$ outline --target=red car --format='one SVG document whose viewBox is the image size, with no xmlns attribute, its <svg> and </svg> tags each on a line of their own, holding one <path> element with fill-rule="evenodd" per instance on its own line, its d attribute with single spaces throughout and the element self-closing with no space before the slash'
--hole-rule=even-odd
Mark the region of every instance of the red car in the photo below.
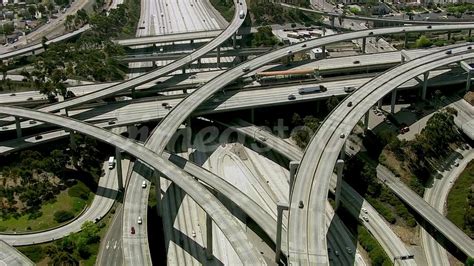
<svg viewBox="0 0 474 266">
<path fill-rule="evenodd" d="M 131 234 L 135 234 L 135 228 L 133 227 L 131 227 Z"/>
</svg>

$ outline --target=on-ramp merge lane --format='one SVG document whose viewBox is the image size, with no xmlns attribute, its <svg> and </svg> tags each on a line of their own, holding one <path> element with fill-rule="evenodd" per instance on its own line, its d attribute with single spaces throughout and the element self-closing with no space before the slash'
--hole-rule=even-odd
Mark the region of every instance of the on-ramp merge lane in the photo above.
<svg viewBox="0 0 474 266">
<path fill-rule="evenodd" d="M 239 257 L 243 263 L 248 265 L 265 264 L 259 252 L 253 246 L 247 237 L 243 229 L 228 210 L 203 186 L 192 177 L 177 167 L 150 150 L 134 141 L 97 127 L 78 121 L 72 119 L 17 107 L 12 107 L 0 106 L 0 113 L 9 115 L 13 115 L 36 120 L 56 125 L 80 132 L 84 134 L 102 141 L 125 151 L 140 160 L 154 169 L 162 173 L 179 186 L 201 206 L 211 217 L 214 222 L 224 233 L 234 248 Z"/>
<path fill-rule="evenodd" d="M 324 222 L 324 215 L 321 216 L 327 196 L 330 180 L 334 166 L 345 140 L 362 115 L 366 113 L 378 100 L 395 88 L 408 80 L 434 68 L 465 59 L 474 58 L 474 53 L 460 53 L 466 50 L 467 45 L 453 50 L 453 55 L 448 55 L 443 51 L 419 58 L 404 64 L 373 79 L 344 100 L 326 119 L 312 139 L 305 152 L 301 162 L 292 192 L 292 197 L 290 205 L 290 217 L 288 230 L 289 254 L 291 263 L 308 264 L 327 264 L 327 255 L 325 237 L 325 233 L 319 225 Z M 474 256 L 474 246 L 472 240 L 445 219 L 429 219 L 440 232 L 444 232 L 446 237 L 455 244 L 465 253 L 470 256 Z M 307 206 L 311 208 L 298 209 L 298 204 L 301 199 Z M 347 107 L 347 102 L 353 102 L 353 107 Z M 345 135 L 343 139 L 341 134 Z"/>
</svg>

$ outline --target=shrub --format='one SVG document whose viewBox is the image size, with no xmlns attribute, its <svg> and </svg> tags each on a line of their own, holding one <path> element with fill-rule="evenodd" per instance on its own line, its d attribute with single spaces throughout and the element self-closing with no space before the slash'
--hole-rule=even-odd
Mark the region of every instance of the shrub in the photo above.
<svg viewBox="0 0 474 266">
<path fill-rule="evenodd" d="M 80 198 L 88 201 L 90 189 L 83 183 L 82 182 L 78 182 L 77 184 L 71 187 L 68 191 L 68 195 L 72 197 L 75 197 Z"/>
<path fill-rule="evenodd" d="M 69 220 L 73 218 L 74 218 L 74 214 L 72 212 L 68 211 L 60 210 L 61 211 L 56 211 L 54 214 L 54 218 L 56 222 L 61 223 Z"/>
<path fill-rule="evenodd" d="M 20 247 L 18 248 L 20 252 L 21 252 L 34 262 L 37 263 L 42 260 L 45 256 L 46 255 L 42 247 L 38 245 L 34 245 L 32 246 Z"/>
</svg>

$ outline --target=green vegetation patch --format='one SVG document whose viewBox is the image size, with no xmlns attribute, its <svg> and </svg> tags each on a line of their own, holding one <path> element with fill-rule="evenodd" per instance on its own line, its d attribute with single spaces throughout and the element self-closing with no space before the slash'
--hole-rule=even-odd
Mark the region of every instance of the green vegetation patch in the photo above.
<svg viewBox="0 0 474 266">
<path fill-rule="evenodd" d="M 62 265 L 94 265 L 96 260 L 99 249 L 101 236 L 102 238 L 107 228 L 103 222 L 96 224 L 90 221 L 86 221 L 81 227 L 81 231 L 70 235 L 55 241 L 50 244 L 44 244 L 27 246 L 18 248 L 20 251 L 34 262 L 39 264 Z"/>
<path fill-rule="evenodd" d="M 365 227 L 358 225 L 357 229 L 358 235 L 358 241 L 362 246 L 369 254 L 371 261 L 372 265 L 376 266 L 380 265 L 385 266 L 393 265 L 390 258 L 387 255 L 381 246 Z"/>
<path fill-rule="evenodd" d="M 448 195 L 447 202 L 447 218 L 455 224 L 473 239 L 474 235 L 474 193 L 473 189 L 474 179 L 474 159 L 467 166 L 458 178 L 454 184 Z"/>
<path fill-rule="evenodd" d="M 234 15 L 234 11 L 235 9 L 234 4 L 232 0 L 210 0 L 211 3 L 216 10 L 219 11 L 222 16 L 229 22 L 231 21 Z M 243 1 L 245 0 L 241 0 L 239 1 Z"/>
<path fill-rule="evenodd" d="M 43 230 L 57 226 L 64 222 L 68 221 L 80 213 L 93 198 L 93 194 L 89 189 L 88 198 L 85 199 L 69 196 L 67 191 L 63 191 L 50 203 L 43 204 L 37 213 L 41 215 L 37 217 L 27 214 L 17 217 L 13 216 L 7 219 L 0 218 L 0 228 L 7 232 L 22 232 Z M 78 182 L 78 184 L 74 186 L 84 186 L 83 182 Z M 58 220 L 57 213 L 61 214 L 66 213 L 66 215 L 62 215 Z"/>
</svg>

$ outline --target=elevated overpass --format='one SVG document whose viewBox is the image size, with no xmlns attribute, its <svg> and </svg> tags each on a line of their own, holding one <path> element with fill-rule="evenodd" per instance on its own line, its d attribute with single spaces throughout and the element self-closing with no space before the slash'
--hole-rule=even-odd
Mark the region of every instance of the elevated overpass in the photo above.
<svg viewBox="0 0 474 266">
<path fill-rule="evenodd" d="M 393 18 L 381 17 L 371 17 L 340 14 L 342 13 L 320 11 L 318 10 L 300 7 L 283 3 L 279 4 L 288 8 L 297 9 L 302 11 L 316 14 L 324 16 L 330 17 L 331 21 L 333 22 L 335 18 L 341 19 L 345 19 L 356 20 L 367 22 L 369 21 L 374 22 L 397 25 L 435 25 L 458 24 L 469 24 L 473 22 L 467 21 L 442 21 L 420 20 L 406 20 Z"/>
<path fill-rule="evenodd" d="M 35 265 L 30 259 L 14 248 L 2 240 L 0 240 L 0 264 L 7 265 L 18 266 L 22 265 L 23 266 L 31 266 Z"/>
<path fill-rule="evenodd" d="M 401 240 L 392 230 L 386 222 L 368 202 L 349 185 L 343 181 L 342 184 L 342 194 L 341 201 L 346 206 L 348 211 L 357 219 L 361 221 L 364 225 L 374 236 L 390 258 L 407 256 L 411 254 Z M 276 151 L 291 161 L 300 162 L 303 156 L 303 152 L 297 147 L 289 142 L 282 139 L 263 129 L 239 119 L 235 122 L 227 123 L 218 122 L 229 127 L 236 131 L 246 135 Z M 404 260 L 399 262 L 400 265 L 416 265 L 415 260 Z M 334 173 L 331 178 L 331 188 L 334 193 L 334 188 L 338 179 Z M 366 223 L 363 219 L 362 215 L 366 215 L 370 219 Z M 367 210 L 367 214 L 362 211 L 362 207 Z"/>
<path fill-rule="evenodd" d="M 474 53 L 469 53 L 468 44 L 455 49 L 447 48 L 443 51 L 418 58 L 393 69 L 371 80 L 341 102 L 339 106 L 327 117 L 307 147 L 298 169 L 298 173 L 292 191 L 292 197 L 290 205 L 290 215 L 288 232 L 290 251 L 289 250 L 290 262 L 302 264 L 308 263 L 323 264 L 328 262 L 324 231 L 320 230 L 319 224 L 324 221 L 324 216 L 318 213 L 323 210 L 329 187 L 331 176 L 340 151 L 344 145 L 346 138 L 360 119 L 377 101 L 400 85 L 409 80 L 432 69 L 465 59 L 474 58 Z M 440 232 L 468 256 L 474 256 L 474 245 L 472 240 L 444 217 L 435 214 L 429 209 L 416 209 L 416 211 L 436 228 Z M 301 200 L 307 208 L 299 209 L 298 205 Z M 453 55 L 445 53 L 452 49 Z M 346 107 L 352 101 L 353 107 Z"/>
<path fill-rule="evenodd" d="M 43 48 L 43 47 L 41 43 L 39 44 L 33 45 L 6 53 L 0 54 L 0 60 L 6 60 L 17 56 L 24 55 L 29 53 L 34 54 L 39 51 L 44 49 Z M 90 29 L 90 24 L 89 26 L 88 24 L 77 30 L 60 36 L 50 40 L 45 43 L 49 44 L 66 40 L 76 36 Z"/>
<path fill-rule="evenodd" d="M 172 52 L 170 53 L 158 53 L 138 55 L 131 55 L 116 57 L 120 61 L 128 63 L 135 62 L 160 61 L 169 60 L 175 60 L 183 56 L 183 52 Z M 214 51 L 210 52 L 201 58 L 210 58 L 219 56 L 221 57 L 240 56 L 244 56 L 259 55 L 268 52 L 271 48 L 245 48 L 241 49 L 221 50 L 219 53 Z"/>
<path fill-rule="evenodd" d="M 288 52 L 288 47 L 282 48 L 241 64 L 237 67 L 230 69 L 207 83 L 195 91 L 178 104 L 161 122 L 154 130 L 149 140 L 151 148 L 159 152 L 163 151 L 170 140 L 173 134 L 189 115 L 203 102 L 216 92 L 232 81 L 245 74 L 247 69 L 250 71 L 262 66 L 267 63 L 289 55 L 289 54 L 302 51 L 336 42 L 371 36 L 385 35 L 395 33 L 444 30 L 452 30 L 469 29 L 473 27 L 473 23 L 466 25 L 448 25 L 427 27 L 423 26 L 415 26 L 395 28 L 386 28 L 360 31 L 337 35 L 327 36 L 319 39 L 306 41 L 292 46 L 290 52 Z M 300 225 L 295 232 L 289 231 L 289 251 L 290 261 L 298 264 L 328 263 L 326 240 L 326 235 L 323 230 L 307 231 L 309 225 L 298 219 Z M 315 219 L 311 219 L 312 224 L 320 226 L 324 223 L 324 218 L 315 217 Z M 292 198 L 290 210 L 297 209 Z M 323 209 L 318 209 L 318 215 L 324 213 Z M 326 199 L 328 189 L 326 188 L 323 195 Z M 310 204 L 305 206 L 316 206 L 316 203 Z M 316 239 L 315 243 L 308 239 Z M 325 200 L 319 202 L 324 204 Z M 306 199 L 310 199 L 308 194 Z"/>
<path fill-rule="evenodd" d="M 203 186 L 192 177 L 182 170 L 147 148 L 133 141 L 121 136 L 97 127 L 78 121 L 47 113 L 25 109 L 17 107 L 10 107 L 0 106 L 0 113 L 19 116 L 44 122 L 53 124 L 79 132 L 91 137 L 102 141 L 128 153 L 157 171 L 162 173 L 184 190 L 210 215 L 215 224 L 222 230 L 235 250 L 243 264 L 255 264 L 253 263 L 265 264 L 264 260 L 254 247 L 250 243 L 245 233 L 230 212 Z M 17 234 L 15 238 L 21 238 Z"/>
</svg>

